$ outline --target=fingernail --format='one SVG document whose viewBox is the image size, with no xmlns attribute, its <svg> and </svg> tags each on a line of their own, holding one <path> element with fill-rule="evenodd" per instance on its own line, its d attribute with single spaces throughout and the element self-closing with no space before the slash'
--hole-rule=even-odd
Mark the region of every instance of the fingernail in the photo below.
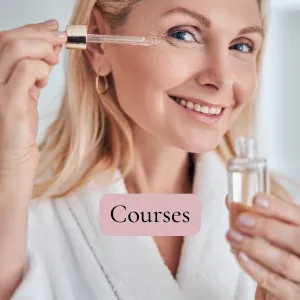
<svg viewBox="0 0 300 300">
<path fill-rule="evenodd" d="M 250 258 L 243 252 L 239 252 L 238 256 L 240 260 L 242 260 L 244 262 L 249 262 L 250 260 Z"/>
<path fill-rule="evenodd" d="M 260 196 L 259 196 L 255 198 L 254 203 L 255 207 L 266 210 L 267 209 L 270 207 L 270 204 L 268 200 Z"/>
<path fill-rule="evenodd" d="M 67 36 L 65 32 L 58 31 L 57 33 L 56 31 L 56 36 L 59 38 L 65 39 Z"/>
<path fill-rule="evenodd" d="M 248 215 L 243 214 L 239 216 L 238 219 L 239 224 L 244 227 L 248 227 L 250 228 L 255 226 L 256 222 L 256 220 L 252 217 Z"/>
<path fill-rule="evenodd" d="M 53 19 L 49 20 L 48 20 L 42 23 L 43 24 L 47 26 L 53 26 L 57 24 L 57 21 Z"/>
<path fill-rule="evenodd" d="M 244 237 L 242 234 L 236 231 L 231 229 L 228 233 L 228 239 L 233 242 L 239 243 L 243 241 Z"/>
</svg>

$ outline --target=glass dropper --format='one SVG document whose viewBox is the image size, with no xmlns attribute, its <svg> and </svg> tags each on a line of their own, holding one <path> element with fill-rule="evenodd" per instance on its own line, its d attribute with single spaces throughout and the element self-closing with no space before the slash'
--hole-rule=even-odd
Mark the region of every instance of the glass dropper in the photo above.
<svg viewBox="0 0 300 300">
<path fill-rule="evenodd" d="M 107 35 L 87 34 L 87 43 L 102 43 L 121 44 L 134 45 L 147 46 L 151 46 L 157 44 L 157 40 L 155 38 L 151 38 L 132 36 Z M 62 31 L 58 31 L 60 32 L 57 32 L 57 35 L 61 36 L 66 35 L 66 33 Z"/>
<path fill-rule="evenodd" d="M 144 37 L 123 36 L 102 35 L 91 34 L 87 34 L 87 42 L 90 43 L 103 43 L 124 44 L 132 45 L 149 46 L 154 45 L 158 42 L 157 41 L 156 39 L 151 39 Z"/>
<path fill-rule="evenodd" d="M 86 43 L 98 43 L 121 44 L 130 45 L 149 46 L 156 45 L 159 41 L 155 38 L 149 38 L 141 36 L 127 36 L 111 35 L 89 34 L 87 32 L 87 26 L 81 25 L 70 25 L 66 27 L 66 31 L 58 31 L 57 34 L 59 36 L 67 36 L 67 48 L 86 49 Z"/>
</svg>

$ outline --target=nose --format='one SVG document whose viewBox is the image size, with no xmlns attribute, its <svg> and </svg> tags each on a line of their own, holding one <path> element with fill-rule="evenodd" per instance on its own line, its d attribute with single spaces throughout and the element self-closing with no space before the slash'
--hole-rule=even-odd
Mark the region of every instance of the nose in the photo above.
<svg viewBox="0 0 300 300">
<path fill-rule="evenodd" d="M 205 87 L 221 91 L 222 90 L 231 89 L 234 83 L 231 64 L 229 55 L 225 52 L 220 52 L 214 51 L 216 52 L 211 52 L 206 56 L 205 61 L 205 66 L 202 65 L 201 71 L 198 73 L 197 80 L 198 84 Z"/>
</svg>

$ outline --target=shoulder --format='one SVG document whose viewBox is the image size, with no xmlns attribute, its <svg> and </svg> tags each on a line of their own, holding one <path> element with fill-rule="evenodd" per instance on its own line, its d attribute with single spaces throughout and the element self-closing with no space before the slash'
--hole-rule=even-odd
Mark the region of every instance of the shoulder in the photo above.
<svg viewBox="0 0 300 300">
<path fill-rule="evenodd" d="M 110 183 L 102 184 L 98 177 L 90 182 L 82 186 L 73 192 L 63 197 L 54 199 L 46 197 L 31 200 L 29 208 L 29 233 L 32 235 L 36 235 L 40 234 L 43 236 L 57 234 L 62 234 L 61 227 L 66 227 L 70 224 L 76 221 L 75 211 L 83 218 L 90 218 L 90 213 L 95 217 L 99 212 L 99 205 L 102 198 L 106 194 L 127 193 L 123 179 L 119 177 L 114 177 L 114 180 Z"/>
<path fill-rule="evenodd" d="M 45 198 L 32 199 L 30 202 L 29 211 L 27 246 L 27 268 L 25 269 L 24 278 L 13 298 L 17 300 L 26 298 L 51 300 L 54 293 L 59 293 L 62 298 L 67 299 L 90 299 L 89 288 L 85 288 L 82 278 L 82 272 L 88 264 L 91 266 L 97 265 L 95 261 L 91 259 L 87 262 L 87 257 L 92 257 L 88 242 L 86 237 L 94 234 L 97 220 L 97 209 L 101 197 L 103 193 L 102 189 L 95 190 L 90 190 L 84 187 L 85 193 L 83 190 L 76 192 L 69 196 L 57 199 Z M 74 296 L 74 289 L 78 290 L 76 296 Z"/>
<path fill-rule="evenodd" d="M 32 251 L 39 251 L 43 250 L 45 245 L 50 244 L 54 237 L 58 238 L 58 237 L 63 235 L 61 216 L 63 209 L 64 204 L 64 200 L 55 200 L 48 198 L 41 198 L 39 199 L 35 199 L 30 201 L 29 209 L 28 214 L 28 248 Z"/>
</svg>

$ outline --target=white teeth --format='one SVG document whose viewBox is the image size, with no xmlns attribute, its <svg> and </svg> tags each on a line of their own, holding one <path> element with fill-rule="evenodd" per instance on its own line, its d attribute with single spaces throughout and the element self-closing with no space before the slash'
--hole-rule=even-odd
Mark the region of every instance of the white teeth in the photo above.
<svg viewBox="0 0 300 300">
<path fill-rule="evenodd" d="M 211 107 L 210 109 L 209 107 L 209 113 L 212 114 L 216 114 L 216 108 L 215 107 Z"/>
<path fill-rule="evenodd" d="M 204 106 L 197 104 L 194 103 L 190 101 L 186 101 L 186 100 L 175 97 L 172 98 L 179 104 L 184 107 L 188 108 L 189 110 L 193 110 L 197 112 L 200 112 L 204 114 L 214 115 L 218 115 L 222 112 L 222 108 L 220 107 L 212 107 Z"/>
<path fill-rule="evenodd" d="M 201 112 L 201 106 L 199 104 L 195 104 L 194 106 L 194 110 L 197 112 Z"/>
<path fill-rule="evenodd" d="M 201 112 L 205 114 L 209 114 L 209 112 L 210 108 L 206 106 L 201 106 Z"/>
<path fill-rule="evenodd" d="M 221 113 L 222 109 L 221 107 L 214 108 L 216 109 L 216 114 L 219 115 Z"/>
<path fill-rule="evenodd" d="M 190 101 L 188 101 L 186 107 L 191 110 L 194 110 L 194 103 Z"/>
</svg>

